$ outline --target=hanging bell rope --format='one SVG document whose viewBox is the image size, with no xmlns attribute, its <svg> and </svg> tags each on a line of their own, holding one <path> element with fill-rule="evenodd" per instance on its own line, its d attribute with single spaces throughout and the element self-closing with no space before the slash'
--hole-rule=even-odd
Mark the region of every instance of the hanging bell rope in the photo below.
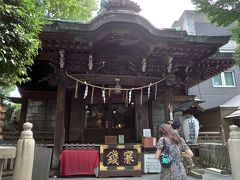
<svg viewBox="0 0 240 180">
<path fill-rule="evenodd" d="M 155 86 L 155 100 L 157 97 L 157 88 L 158 88 L 156 83 Z"/>
<path fill-rule="evenodd" d="M 79 83 L 80 82 L 76 81 L 75 90 L 74 98 L 77 99 L 78 97 L 78 89 Z"/>
<path fill-rule="evenodd" d="M 94 91 L 94 87 L 92 87 L 91 100 L 91 104 L 93 104 L 93 99 Z"/>
</svg>

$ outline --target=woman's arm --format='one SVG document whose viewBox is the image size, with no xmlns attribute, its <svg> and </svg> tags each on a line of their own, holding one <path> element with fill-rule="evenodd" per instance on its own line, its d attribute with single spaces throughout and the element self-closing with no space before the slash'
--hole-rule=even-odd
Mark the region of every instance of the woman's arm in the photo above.
<svg viewBox="0 0 240 180">
<path fill-rule="evenodd" d="M 158 160 L 159 160 L 161 152 L 161 150 L 157 149 L 155 154 L 155 158 Z"/>
<path fill-rule="evenodd" d="M 193 153 L 190 148 L 189 148 L 184 151 L 186 152 L 182 152 L 181 155 L 181 156 L 186 157 L 193 157 Z"/>
<path fill-rule="evenodd" d="M 157 149 L 155 155 L 155 157 L 158 161 L 160 158 L 161 153 L 163 146 L 163 137 L 161 137 L 158 141 L 158 142 L 156 146 Z"/>
<path fill-rule="evenodd" d="M 193 157 L 193 153 L 186 143 L 184 139 L 182 137 L 181 139 L 181 152 L 182 150 L 181 156 L 186 157 Z"/>
</svg>

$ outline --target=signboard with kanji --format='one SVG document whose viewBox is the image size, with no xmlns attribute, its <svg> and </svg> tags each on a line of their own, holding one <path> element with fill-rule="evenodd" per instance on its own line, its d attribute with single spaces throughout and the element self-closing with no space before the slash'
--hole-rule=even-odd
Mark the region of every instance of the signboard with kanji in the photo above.
<svg viewBox="0 0 240 180">
<path fill-rule="evenodd" d="M 141 152 L 141 145 L 137 144 L 133 144 L 117 145 L 111 144 L 113 145 L 101 145 L 100 148 L 100 166 L 99 177 L 121 176 L 140 176 L 142 175 Z"/>
</svg>

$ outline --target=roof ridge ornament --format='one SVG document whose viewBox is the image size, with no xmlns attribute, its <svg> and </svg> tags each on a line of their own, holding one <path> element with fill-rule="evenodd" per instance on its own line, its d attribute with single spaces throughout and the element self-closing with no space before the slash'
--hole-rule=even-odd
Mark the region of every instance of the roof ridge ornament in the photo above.
<svg viewBox="0 0 240 180">
<path fill-rule="evenodd" d="M 125 10 L 133 12 L 139 13 L 141 10 L 140 6 L 136 3 L 130 0 L 102 0 L 101 3 L 101 10 L 99 11 L 104 10 L 108 11 L 113 10 Z"/>
</svg>

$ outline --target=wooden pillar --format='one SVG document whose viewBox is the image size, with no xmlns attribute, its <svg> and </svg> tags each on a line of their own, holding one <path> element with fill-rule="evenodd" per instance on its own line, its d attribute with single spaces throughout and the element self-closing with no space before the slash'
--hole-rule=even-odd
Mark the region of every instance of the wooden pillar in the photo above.
<svg viewBox="0 0 240 180">
<path fill-rule="evenodd" d="M 170 114 L 173 106 L 172 97 L 173 96 L 172 93 L 172 86 L 165 86 L 164 91 L 164 96 L 163 100 L 164 106 L 165 122 L 165 123 L 169 123 L 170 120 L 174 120 L 170 117 L 171 115 Z"/>
<path fill-rule="evenodd" d="M 59 168 L 59 162 L 60 154 L 62 150 L 62 146 L 64 142 L 64 128 L 65 110 L 65 99 L 66 89 L 64 84 L 62 83 L 61 82 L 58 86 L 57 93 L 57 97 L 56 116 L 55 125 L 54 140 L 54 144 L 52 162 L 52 169 L 56 172 L 58 172 Z"/>
<path fill-rule="evenodd" d="M 20 117 L 19 128 L 19 132 L 22 132 L 23 128 L 23 125 L 26 121 L 27 110 L 28 104 L 28 98 L 24 96 L 23 95 L 21 108 Z"/>
<path fill-rule="evenodd" d="M 111 135 L 112 134 L 112 130 L 113 122 L 112 123 L 113 117 L 113 110 L 112 99 L 113 98 L 109 97 L 109 102 L 107 103 L 108 115 L 107 122 L 108 120 L 108 135 Z"/>
<path fill-rule="evenodd" d="M 149 99 L 148 102 L 148 119 L 149 129 L 150 127 L 152 134 L 153 132 L 153 127 L 152 112 L 152 99 Z"/>
<path fill-rule="evenodd" d="M 69 142 L 69 135 L 70 121 L 71 109 L 72 93 L 71 91 L 67 91 L 66 96 L 66 106 L 65 110 L 66 108 L 65 115 L 65 141 L 68 142 Z"/>
</svg>

